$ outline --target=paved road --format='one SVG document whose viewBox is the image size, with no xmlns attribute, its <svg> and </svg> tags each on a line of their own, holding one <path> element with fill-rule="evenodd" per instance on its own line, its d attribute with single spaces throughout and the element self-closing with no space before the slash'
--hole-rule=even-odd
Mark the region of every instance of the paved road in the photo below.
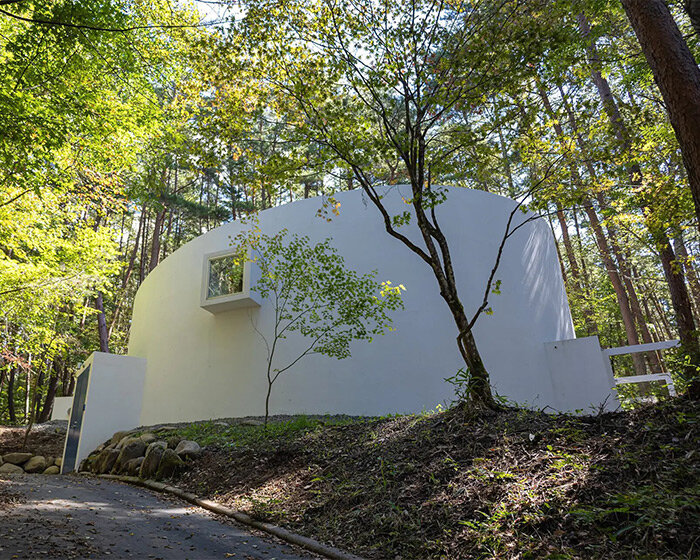
<svg viewBox="0 0 700 560">
<path fill-rule="evenodd" d="M 242 526 L 175 499 L 113 481 L 72 476 L 15 475 L 4 479 L 10 482 L 9 492 L 20 495 L 19 503 L 5 510 L 0 510 L 0 559 L 58 559 L 107 558 L 172 559 L 295 560 L 309 560 L 317 558 L 261 536 L 256 536 Z"/>
</svg>

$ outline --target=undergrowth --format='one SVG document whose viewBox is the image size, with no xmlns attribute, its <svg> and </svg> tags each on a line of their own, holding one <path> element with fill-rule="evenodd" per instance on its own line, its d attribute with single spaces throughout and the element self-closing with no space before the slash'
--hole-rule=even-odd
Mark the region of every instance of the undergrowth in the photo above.
<svg viewBox="0 0 700 560">
<path fill-rule="evenodd" d="M 585 417 L 554 415 L 512 408 L 499 413 L 468 414 L 459 407 L 433 414 L 334 423 L 304 417 L 268 427 L 197 425 L 180 432 L 208 446 L 203 456 L 179 477 L 178 484 L 269 521 L 370 558 L 401 560 L 488 558 L 616 559 L 629 558 L 700 558 L 700 441 L 697 404 L 678 399 L 633 411 Z"/>
</svg>

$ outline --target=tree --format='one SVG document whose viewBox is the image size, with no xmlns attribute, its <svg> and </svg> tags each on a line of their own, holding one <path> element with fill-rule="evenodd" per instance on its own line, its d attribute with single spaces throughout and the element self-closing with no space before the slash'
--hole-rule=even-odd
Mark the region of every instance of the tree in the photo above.
<svg viewBox="0 0 700 560">
<path fill-rule="evenodd" d="M 645 57 L 652 70 L 656 82 L 665 102 L 669 117 L 681 150 L 698 219 L 700 222 L 700 125 L 700 69 L 671 14 L 664 0 L 622 0 L 622 4 L 637 36 Z M 688 10 L 694 9 L 697 18 L 699 10 L 697 2 L 688 2 Z"/>
<path fill-rule="evenodd" d="M 233 242 L 237 247 L 237 266 L 241 266 L 248 258 L 259 268 L 260 278 L 251 289 L 267 300 L 275 315 L 271 331 L 263 332 L 255 325 L 256 331 L 263 340 L 267 352 L 265 414 L 265 426 L 268 422 L 270 399 L 273 385 L 279 377 L 308 355 L 319 354 L 339 359 L 349 358 L 351 354 L 351 341 L 371 339 L 392 329 L 389 312 L 404 307 L 401 297 L 402 285 L 394 286 L 389 281 L 379 282 L 376 278 L 376 271 L 362 275 L 345 267 L 343 257 L 331 246 L 329 238 L 312 246 L 308 237 L 293 235 L 288 240 L 286 229 L 274 235 L 263 234 L 256 226 L 234 238 Z M 279 363 L 279 348 L 291 333 L 298 333 L 304 337 L 304 348 L 299 354 L 283 363 Z"/>
<path fill-rule="evenodd" d="M 347 169 L 379 212 L 388 234 L 401 242 L 430 268 L 457 328 L 457 346 L 468 371 L 468 392 L 470 404 L 495 408 L 488 374 L 472 331 L 477 320 L 487 309 L 491 285 L 487 285 L 484 300 L 475 310 L 464 309 L 453 267 L 450 243 L 437 220 L 436 207 L 445 201 L 446 193 L 436 187 L 433 178 L 462 142 L 449 125 L 456 114 L 470 111 L 496 83 L 501 74 L 520 65 L 518 58 L 494 45 L 495 40 L 508 42 L 504 27 L 521 8 L 518 2 L 448 4 L 435 0 L 414 0 L 403 2 L 365 0 L 347 1 L 321 0 L 309 3 L 290 1 L 281 9 L 278 2 L 255 0 L 249 3 L 246 16 L 236 31 L 246 42 L 249 70 L 257 84 L 268 89 L 274 102 L 267 111 L 290 125 L 295 136 L 322 146 L 338 167 Z M 409 184 L 412 192 L 406 212 L 393 217 L 384 205 L 377 186 L 387 183 L 386 177 Z M 419 237 L 412 239 L 400 228 L 412 220 L 418 225 Z M 399 170 L 389 169 L 388 162 L 395 162 Z"/>
</svg>

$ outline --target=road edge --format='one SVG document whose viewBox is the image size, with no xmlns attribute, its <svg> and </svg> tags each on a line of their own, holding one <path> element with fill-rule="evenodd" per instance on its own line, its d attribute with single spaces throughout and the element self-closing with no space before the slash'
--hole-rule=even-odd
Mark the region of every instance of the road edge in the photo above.
<svg viewBox="0 0 700 560">
<path fill-rule="evenodd" d="M 159 492 L 171 494 L 192 504 L 203 508 L 211 512 L 229 517 L 243 524 L 271 534 L 288 543 L 296 545 L 333 560 L 364 560 L 363 558 L 323 544 L 315 540 L 292 532 L 276 525 L 255 520 L 248 515 L 210 500 L 203 499 L 193 494 L 174 486 L 159 482 L 141 479 L 137 477 L 105 474 L 97 475 L 92 475 L 88 473 L 81 473 L 81 475 L 94 476 L 105 479 L 113 480 L 142 487 Z"/>
</svg>

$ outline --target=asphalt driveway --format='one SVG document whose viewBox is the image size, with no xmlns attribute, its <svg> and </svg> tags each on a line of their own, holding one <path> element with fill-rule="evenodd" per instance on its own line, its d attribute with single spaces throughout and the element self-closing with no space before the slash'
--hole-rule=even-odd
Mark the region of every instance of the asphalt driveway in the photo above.
<svg viewBox="0 0 700 560">
<path fill-rule="evenodd" d="M 15 475 L 0 479 L 4 493 L 14 497 L 9 506 L 0 509 L 0 560 L 49 558 L 54 559 L 111 558 L 170 559 L 298 560 L 310 560 L 318 557 L 276 542 L 272 538 L 252 533 L 247 528 L 176 499 L 114 481 L 76 476 Z"/>
</svg>

